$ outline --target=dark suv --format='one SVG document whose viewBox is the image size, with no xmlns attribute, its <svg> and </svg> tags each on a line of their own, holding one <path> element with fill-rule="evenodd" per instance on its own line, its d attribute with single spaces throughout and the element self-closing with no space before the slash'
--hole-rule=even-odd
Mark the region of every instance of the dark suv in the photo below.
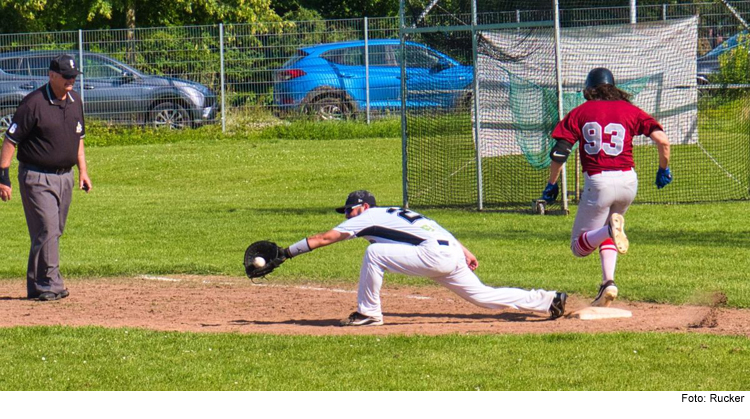
<svg viewBox="0 0 750 419">
<path fill-rule="evenodd" d="M 83 52 L 82 75 L 74 88 L 80 92 L 82 79 L 84 103 L 86 117 L 97 118 L 120 124 L 150 124 L 154 126 L 174 128 L 193 127 L 217 120 L 217 99 L 214 92 L 203 84 L 181 79 L 144 74 L 125 64 L 102 54 Z M 79 51 L 25 51 L 0 54 L 0 131 L 7 129 L 17 106 L 24 96 L 48 82 L 48 69 L 51 58 L 64 52 L 79 60 Z"/>
</svg>

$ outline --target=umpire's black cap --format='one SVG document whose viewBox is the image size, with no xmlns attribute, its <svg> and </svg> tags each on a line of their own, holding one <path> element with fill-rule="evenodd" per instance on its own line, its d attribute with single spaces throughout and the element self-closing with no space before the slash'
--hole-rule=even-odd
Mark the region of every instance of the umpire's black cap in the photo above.
<svg viewBox="0 0 750 419">
<path fill-rule="evenodd" d="M 376 206 L 376 201 L 374 196 L 369 191 L 365 190 L 357 190 L 349 194 L 344 206 L 336 208 L 336 212 L 343 214 L 345 213 L 347 209 L 366 203 L 372 207 Z"/>
<path fill-rule="evenodd" d="M 590 71 L 586 79 L 585 86 L 588 89 L 592 89 L 604 84 L 608 84 L 614 86 L 615 82 L 614 77 L 610 70 L 601 67 L 599 68 L 595 68 Z"/>
<path fill-rule="evenodd" d="M 60 74 L 64 77 L 68 78 L 72 78 L 83 73 L 76 68 L 74 59 L 71 55 L 63 54 L 55 57 L 51 59 L 49 70 Z"/>
</svg>

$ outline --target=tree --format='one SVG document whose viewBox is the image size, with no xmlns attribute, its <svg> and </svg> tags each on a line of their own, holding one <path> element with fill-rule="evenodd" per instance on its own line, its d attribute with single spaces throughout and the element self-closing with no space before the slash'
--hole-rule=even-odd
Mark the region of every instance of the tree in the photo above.
<svg viewBox="0 0 750 419">
<path fill-rule="evenodd" d="M 0 12 L 3 16 L 0 26 L 0 32 L 5 33 L 57 31 L 84 29 L 101 29 L 170 26 L 201 25 L 215 24 L 220 22 L 233 23 L 277 22 L 282 19 L 270 8 L 270 0 L 0 0 Z"/>
<path fill-rule="evenodd" d="M 397 16 L 399 8 L 399 0 L 339 0 L 335 1 L 325 0 L 272 0 L 271 5 L 278 14 L 281 15 L 303 8 L 317 11 L 324 19 L 361 18 L 365 16 L 374 17 Z"/>
</svg>

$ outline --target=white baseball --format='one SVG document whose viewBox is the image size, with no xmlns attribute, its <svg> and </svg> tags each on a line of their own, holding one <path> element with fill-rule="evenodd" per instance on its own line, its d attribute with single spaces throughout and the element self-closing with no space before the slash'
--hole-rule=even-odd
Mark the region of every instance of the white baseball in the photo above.
<svg viewBox="0 0 750 419">
<path fill-rule="evenodd" d="M 264 258 L 260 257 L 255 257 L 253 260 L 253 266 L 256 268 L 263 268 L 266 264 L 266 262 Z"/>
</svg>

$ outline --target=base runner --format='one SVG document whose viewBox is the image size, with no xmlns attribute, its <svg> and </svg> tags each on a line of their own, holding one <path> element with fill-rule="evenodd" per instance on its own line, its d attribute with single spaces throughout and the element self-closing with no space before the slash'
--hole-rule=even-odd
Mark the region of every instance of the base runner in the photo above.
<svg viewBox="0 0 750 419">
<path fill-rule="evenodd" d="M 382 325 L 383 321 L 380 296 L 384 272 L 427 277 L 441 284 L 468 301 L 479 306 L 492 309 L 515 308 L 548 314 L 553 320 L 564 314 L 567 295 L 559 292 L 540 290 L 525 290 L 513 288 L 495 288 L 484 285 L 473 272 L 479 265 L 476 257 L 448 232 L 434 221 L 418 213 L 396 207 L 377 207 L 375 197 L 367 191 L 360 190 L 350 193 L 344 206 L 335 210 L 346 215 L 347 220 L 330 230 L 301 240 L 283 251 L 289 258 L 347 239 L 362 237 L 371 243 L 365 253 L 360 272 L 357 310 L 341 322 L 342 326 Z"/>
<path fill-rule="evenodd" d="M 659 168 L 656 175 L 656 186 L 661 189 L 673 180 L 669 169 L 670 147 L 669 141 L 661 126 L 653 117 L 630 103 L 630 95 L 615 87 L 614 75 L 606 68 L 595 68 L 589 72 L 585 84 L 584 97 L 588 100 L 570 112 L 554 129 L 552 135 L 557 141 L 550 154 L 551 162 L 549 179 L 541 197 L 549 203 L 555 202 L 559 191 L 557 183 L 563 165 L 575 144 L 579 142 L 580 156 L 585 182 L 571 236 L 571 250 L 576 257 L 588 257 L 598 246 L 601 260 L 602 280 L 598 294 L 592 303 L 593 306 L 609 306 L 619 293 L 614 278 L 618 253 L 627 253 L 629 242 L 624 232 L 624 214 L 635 198 L 638 184 L 633 158 L 633 137 L 639 135 L 649 136 L 657 145 L 659 160 Z"/>
</svg>

